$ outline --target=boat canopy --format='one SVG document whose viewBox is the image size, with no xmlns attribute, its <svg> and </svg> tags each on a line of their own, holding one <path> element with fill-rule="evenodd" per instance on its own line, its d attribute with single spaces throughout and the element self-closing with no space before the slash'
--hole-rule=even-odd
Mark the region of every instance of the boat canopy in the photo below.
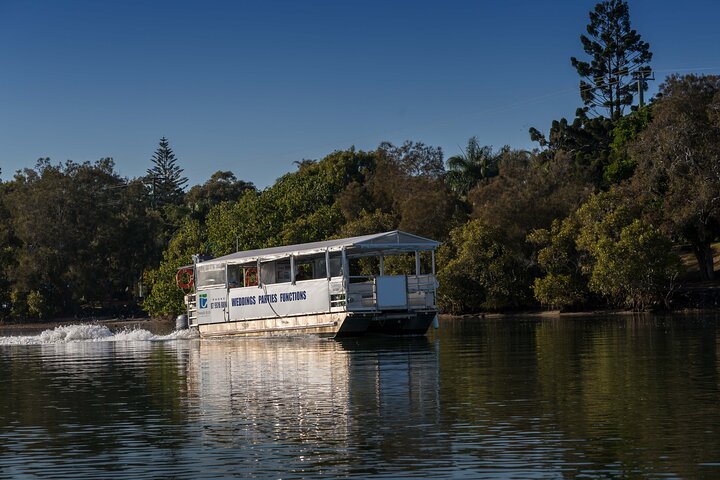
<svg viewBox="0 0 720 480">
<path fill-rule="evenodd" d="M 346 238 L 260 249 L 238 252 L 202 262 L 202 265 L 209 265 L 217 263 L 234 264 L 245 264 L 261 260 L 266 261 L 287 258 L 291 256 L 304 256 L 318 254 L 325 252 L 337 252 L 345 250 L 348 257 L 355 257 L 397 254 L 421 251 L 435 250 L 441 243 L 440 242 L 397 230 L 389 232 Z"/>
</svg>

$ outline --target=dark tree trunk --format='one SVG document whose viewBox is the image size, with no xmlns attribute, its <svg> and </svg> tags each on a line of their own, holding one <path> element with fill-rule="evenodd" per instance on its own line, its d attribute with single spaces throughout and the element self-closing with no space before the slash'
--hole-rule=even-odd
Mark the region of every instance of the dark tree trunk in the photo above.
<svg viewBox="0 0 720 480">
<path fill-rule="evenodd" d="M 710 242 L 702 242 L 694 246 L 694 251 L 698 264 L 700 274 L 702 281 L 715 280 L 714 271 L 714 266 L 713 251 Z"/>
</svg>

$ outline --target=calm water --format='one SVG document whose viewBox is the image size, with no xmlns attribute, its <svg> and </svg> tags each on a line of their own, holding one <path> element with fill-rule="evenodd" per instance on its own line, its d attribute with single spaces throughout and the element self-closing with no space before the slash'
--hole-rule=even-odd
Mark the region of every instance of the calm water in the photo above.
<svg viewBox="0 0 720 480">
<path fill-rule="evenodd" d="M 36 337 L 0 337 L 0 478 L 357 478 L 720 478 L 720 322 L 717 317 L 605 318 L 467 320 L 445 321 L 425 338 L 335 341 L 316 338 L 201 340 L 182 335 L 156 336 L 142 330 L 114 335 L 102 327 L 78 326 L 46 332 Z"/>
</svg>

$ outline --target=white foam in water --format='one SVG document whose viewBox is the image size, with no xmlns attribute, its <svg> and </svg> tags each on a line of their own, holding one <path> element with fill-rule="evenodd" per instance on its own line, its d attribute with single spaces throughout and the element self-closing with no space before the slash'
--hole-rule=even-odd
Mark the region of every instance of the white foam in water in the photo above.
<svg viewBox="0 0 720 480">
<path fill-rule="evenodd" d="M 74 324 L 60 326 L 53 329 L 45 330 L 38 335 L 30 336 L 18 336 L 0 337 L 0 345 L 35 345 L 59 343 L 84 342 L 118 342 L 139 341 L 143 342 L 152 341 L 165 341 L 193 339 L 198 337 L 197 332 L 190 330 L 180 330 L 167 335 L 157 335 L 143 329 L 126 329 L 113 333 L 107 326 L 95 324 Z"/>
</svg>

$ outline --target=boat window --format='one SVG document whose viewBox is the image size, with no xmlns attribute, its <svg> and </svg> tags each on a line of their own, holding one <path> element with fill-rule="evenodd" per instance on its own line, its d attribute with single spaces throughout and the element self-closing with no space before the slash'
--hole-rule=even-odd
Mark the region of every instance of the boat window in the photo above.
<svg viewBox="0 0 720 480">
<path fill-rule="evenodd" d="M 313 263 L 311 262 L 296 263 L 296 269 L 295 280 L 298 281 L 309 280 L 317 277 L 313 277 Z"/>
<path fill-rule="evenodd" d="M 291 272 L 291 263 L 289 258 L 286 258 L 261 264 L 260 280 L 263 284 L 284 283 L 288 283 L 294 280 L 299 281 L 318 279 L 325 279 L 327 275 L 325 263 L 325 253 L 309 256 L 299 256 L 294 258 L 294 262 L 295 271 Z M 342 275 L 342 261 L 339 253 L 330 255 L 330 276 L 335 277 Z"/>
<path fill-rule="evenodd" d="M 245 264 L 247 265 L 229 265 L 227 269 L 228 275 L 228 288 L 236 288 L 254 286 L 258 286 L 258 274 L 256 264 L 252 264 L 252 266 Z"/>
<path fill-rule="evenodd" d="M 226 268 L 225 264 L 212 264 L 210 265 L 198 265 L 197 268 L 198 275 L 197 284 L 198 288 L 204 288 L 220 286 L 226 286 Z"/>
<path fill-rule="evenodd" d="M 330 276 L 335 277 L 342 276 L 342 259 L 340 253 L 330 253 Z"/>
<path fill-rule="evenodd" d="M 327 274 L 325 262 L 325 255 L 315 258 L 313 261 L 313 274 L 312 278 L 326 278 Z M 330 258 L 330 276 L 333 277 L 342 276 L 342 261 L 339 253 L 331 253 Z"/>
<path fill-rule="evenodd" d="M 260 281 L 263 284 L 271 284 L 276 283 L 276 279 L 275 262 L 267 262 L 261 264 L 260 275 Z"/>
<path fill-rule="evenodd" d="M 243 276 L 244 287 L 254 286 L 258 286 L 259 279 L 257 267 L 245 267 L 243 270 L 244 278 Z"/>
<path fill-rule="evenodd" d="M 384 257 L 386 258 L 384 263 L 386 275 L 415 275 L 415 253 L 403 253 Z"/>
<path fill-rule="evenodd" d="M 243 275 L 242 277 L 243 270 L 240 265 L 229 265 L 227 269 L 228 279 L 228 288 L 237 288 L 243 286 Z"/>
<path fill-rule="evenodd" d="M 373 256 L 368 257 L 352 258 L 348 260 L 350 276 L 353 277 L 370 277 L 379 275 L 380 271 L 380 262 L 379 257 Z"/>
<path fill-rule="evenodd" d="M 290 262 L 288 258 L 288 260 L 279 261 L 276 263 L 276 267 L 275 272 L 276 272 L 275 283 L 283 283 L 290 282 L 291 280 Z"/>
</svg>

